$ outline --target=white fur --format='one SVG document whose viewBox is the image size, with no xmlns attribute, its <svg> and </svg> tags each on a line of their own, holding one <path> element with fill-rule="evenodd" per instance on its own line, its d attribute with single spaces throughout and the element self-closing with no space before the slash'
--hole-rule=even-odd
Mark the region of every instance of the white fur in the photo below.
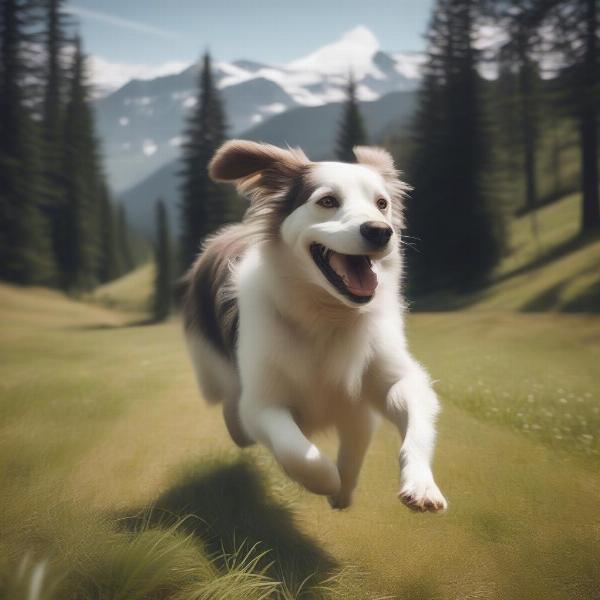
<svg viewBox="0 0 600 600">
<path fill-rule="evenodd" d="M 446 508 L 446 502 L 435 483 L 430 466 L 433 453 L 438 402 L 427 373 L 408 353 L 404 332 L 403 309 L 399 288 L 402 264 L 397 231 L 384 251 L 372 252 L 358 231 L 364 221 L 392 221 L 391 207 L 382 212 L 375 203 L 378 198 L 391 199 L 383 177 L 367 166 L 336 163 L 316 163 L 311 175 L 317 188 L 308 201 L 292 212 L 281 225 L 281 239 L 252 247 L 235 267 L 239 314 L 237 357 L 239 379 L 229 364 L 215 353 L 201 348 L 208 344 L 195 334 L 189 346 L 206 394 L 226 399 L 240 390 L 239 421 L 245 436 L 268 447 L 287 474 L 313 492 L 330 496 L 331 505 L 339 509 L 350 505 L 362 462 L 380 413 L 398 427 L 404 441 L 400 452 L 401 482 L 399 496 L 411 509 L 436 511 Z M 359 306 L 336 291 L 316 266 L 307 248 L 315 241 L 343 254 L 370 254 L 380 283 L 371 302 Z M 331 427 L 338 431 L 340 443 L 336 465 L 308 439 L 311 433 Z M 329 193 L 341 201 L 340 209 L 325 209 L 316 202 Z"/>
</svg>

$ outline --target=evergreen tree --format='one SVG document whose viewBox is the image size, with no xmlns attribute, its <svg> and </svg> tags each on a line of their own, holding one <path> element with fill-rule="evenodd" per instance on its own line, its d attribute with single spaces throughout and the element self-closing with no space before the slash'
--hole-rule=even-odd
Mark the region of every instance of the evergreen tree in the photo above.
<svg viewBox="0 0 600 600">
<path fill-rule="evenodd" d="M 187 139 L 183 147 L 183 163 L 181 192 L 182 196 L 181 213 L 181 266 L 183 271 L 189 267 L 200 250 L 200 245 L 207 236 L 223 224 L 236 219 L 240 212 L 236 198 L 227 187 L 212 181 L 208 175 L 207 167 L 216 150 L 224 142 L 226 129 L 224 113 L 221 100 L 213 80 L 210 57 L 207 52 L 204 56 L 201 72 L 198 101 L 189 119 L 187 131 Z"/>
<path fill-rule="evenodd" d="M 354 146 L 361 145 L 366 145 L 368 142 L 366 131 L 356 95 L 356 87 L 353 75 L 351 73 L 346 90 L 346 100 L 343 109 L 343 114 L 338 133 L 336 153 L 339 160 L 345 162 L 355 162 L 353 151 Z"/>
<path fill-rule="evenodd" d="M 63 168 L 64 148 L 63 144 L 64 128 L 64 92 L 65 76 L 62 61 L 63 52 L 67 42 L 65 34 L 66 17 L 63 11 L 64 0 L 42 0 L 41 4 L 44 12 L 45 21 L 42 39 L 44 49 L 45 67 L 42 72 L 44 82 L 41 117 L 43 186 L 42 203 L 43 209 L 49 221 L 54 243 L 54 254 L 60 254 L 60 250 L 57 246 L 60 242 L 61 210 L 64 210 Z"/>
<path fill-rule="evenodd" d="M 98 273 L 98 279 L 101 284 L 112 280 L 118 277 L 123 270 L 117 242 L 116 221 L 113 207 L 107 186 L 103 184 L 100 199 L 100 237 L 101 249 Z"/>
<path fill-rule="evenodd" d="M 58 260 L 61 270 L 63 286 L 67 289 L 89 289 L 95 285 L 100 257 L 99 223 L 100 209 L 100 199 L 103 191 L 93 117 L 89 102 L 85 71 L 85 59 L 79 38 L 75 43 L 75 47 L 66 112 L 64 136 L 63 177 L 64 185 L 64 208 L 60 212 L 57 238 Z"/>
<path fill-rule="evenodd" d="M 156 271 L 154 288 L 153 309 L 153 316 L 156 321 L 161 321 L 167 318 L 171 310 L 172 296 L 172 261 L 168 227 L 167 214 L 163 200 L 159 200 L 156 205 L 156 234 L 155 263 Z"/>
<path fill-rule="evenodd" d="M 412 282 L 416 290 L 423 292 L 446 286 L 463 290 L 479 283 L 497 262 L 501 254 L 504 232 L 502 214 L 492 195 L 486 192 L 485 175 L 488 159 L 481 84 L 477 71 L 478 54 L 473 45 L 476 0 L 438 0 L 428 34 L 428 55 L 414 128 L 415 150 L 409 172 L 410 180 L 415 189 L 408 207 L 409 234 L 417 238 L 418 251 L 410 253 Z"/>
<path fill-rule="evenodd" d="M 510 21 L 507 27 L 511 33 L 510 42 L 504 46 L 499 54 L 500 74 L 497 90 L 501 95 L 501 103 L 505 105 L 496 114 L 496 126 L 505 129 L 498 136 L 506 142 L 506 149 L 509 156 L 504 175 L 513 182 L 515 197 L 522 198 L 522 205 L 528 212 L 533 235 L 539 247 L 539 229 L 537 215 L 538 200 L 537 159 L 540 127 L 541 83 L 539 66 L 532 56 L 532 45 L 527 32 L 522 25 Z"/>
<path fill-rule="evenodd" d="M 557 78 L 559 83 L 555 88 L 558 92 L 554 100 L 564 112 L 575 118 L 578 124 L 582 168 L 581 172 L 582 194 L 581 230 L 584 232 L 600 228 L 600 209 L 598 137 L 600 97 L 600 20 L 598 0 L 529 0 L 522 2 L 515 0 L 496 0 L 504 10 L 503 16 L 507 15 L 526 31 L 530 42 L 536 50 L 543 53 L 554 52 L 560 56 L 563 63 Z"/>
<path fill-rule="evenodd" d="M 36 128 L 26 104 L 27 99 L 23 96 L 24 78 L 27 68 L 23 58 L 25 4 L 19 0 L 3 0 L 0 4 L 0 277 L 17 283 L 46 283 L 52 276 L 52 265 L 48 233 L 38 210 L 38 200 L 40 191 L 39 160 L 36 151 L 37 143 Z"/>
<path fill-rule="evenodd" d="M 118 211 L 117 218 L 117 245 L 120 258 L 121 274 L 124 274 L 129 272 L 135 267 L 130 240 L 130 235 L 126 210 L 125 206 L 121 204 Z"/>
</svg>

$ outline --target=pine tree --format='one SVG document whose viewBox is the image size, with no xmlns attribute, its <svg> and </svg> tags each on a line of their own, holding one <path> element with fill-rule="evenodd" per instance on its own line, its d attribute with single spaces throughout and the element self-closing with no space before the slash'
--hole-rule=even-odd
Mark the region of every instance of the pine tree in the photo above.
<svg viewBox="0 0 600 600">
<path fill-rule="evenodd" d="M 408 207 L 409 234 L 417 239 L 418 252 L 410 252 L 412 282 L 416 290 L 423 292 L 446 286 L 461 290 L 478 284 L 498 261 L 502 251 L 504 230 L 501 211 L 485 188 L 485 175 L 488 158 L 481 83 L 476 69 L 478 56 L 473 44 L 476 0 L 438 0 L 428 34 L 428 54 L 414 127 L 415 150 L 408 176 L 415 189 Z"/>
<path fill-rule="evenodd" d="M 129 272 L 135 267 L 130 240 L 130 233 L 128 224 L 127 213 L 125 206 L 121 204 L 119 207 L 117 215 L 117 244 L 121 268 L 121 275 Z"/>
<path fill-rule="evenodd" d="M 100 259 L 99 221 L 100 211 L 100 199 L 103 191 L 93 117 L 89 103 L 85 72 L 85 58 L 81 48 L 81 43 L 78 38 L 75 43 L 75 47 L 65 119 L 63 168 L 64 194 L 65 203 L 59 219 L 57 240 L 58 256 L 64 288 L 71 290 L 90 289 L 97 283 L 96 276 Z"/>
<path fill-rule="evenodd" d="M 366 145 L 368 141 L 363 119 L 360 111 L 356 94 L 356 87 L 353 75 L 351 73 L 346 90 L 346 100 L 343 109 L 343 114 L 342 119 L 339 125 L 336 153 L 339 160 L 345 162 L 355 162 L 353 151 L 354 146 L 361 145 Z"/>
<path fill-rule="evenodd" d="M 172 296 L 172 261 L 168 227 L 168 218 L 163 200 L 159 200 L 156 205 L 156 237 L 155 260 L 156 273 L 154 287 L 153 310 L 153 316 L 154 320 L 161 321 L 167 318 L 171 310 Z"/>
<path fill-rule="evenodd" d="M 506 105 L 496 113 L 497 127 L 504 128 L 499 137 L 508 142 L 507 147 L 509 168 L 505 170 L 506 177 L 515 184 L 522 184 L 514 197 L 522 198 L 523 207 L 528 211 L 533 236 L 539 246 L 539 228 L 537 216 L 538 199 L 537 160 L 540 127 L 541 81 L 538 64 L 533 57 L 533 44 L 526 29 L 513 17 L 506 26 L 510 33 L 510 41 L 499 52 L 500 74 L 498 91 L 503 93 L 501 102 Z"/>
<path fill-rule="evenodd" d="M 116 221 L 113 206 L 107 186 L 103 184 L 100 199 L 100 237 L 101 249 L 98 273 L 98 279 L 100 283 L 105 283 L 118 277 L 122 271 L 121 259 L 117 242 Z"/>
<path fill-rule="evenodd" d="M 36 150 L 37 144 L 36 127 L 29 112 L 23 92 L 24 76 L 27 70 L 23 55 L 25 4 L 18 0 L 4 0 L 0 5 L 0 277 L 18 283 L 45 283 L 52 278 L 52 265 L 48 233 L 38 210 L 38 200 L 40 191 L 39 160 Z"/>
<path fill-rule="evenodd" d="M 213 80 L 210 55 L 205 53 L 201 71 L 198 101 L 189 119 L 186 142 L 183 147 L 181 223 L 181 266 L 183 271 L 189 267 L 200 250 L 200 246 L 204 239 L 224 223 L 237 219 L 240 213 L 239 204 L 229 189 L 221 184 L 214 183 L 208 176 L 207 167 L 215 151 L 224 142 L 226 129 L 224 112 L 219 94 Z"/>
<path fill-rule="evenodd" d="M 59 255 L 61 250 L 57 246 L 60 242 L 61 210 L 64 210 L 63 164 L 64 152 L 64 96 L 65 76 L 62 61 L 63 52 L 67 43 L 65 31 L 67 24 L 63 8 L 64 0 L 43 0 L 41 4 L 44 12 L 45 21 L 42 39 L 45 58 L 45 66 L 42 72 L 44 83 L 41 115 L 43 191 L 41 204 L 49 222 L 54 244 L 54 253 Z"/>
<path fill-rule="evenodd" d="M 556 52 L 564 63 L 558 75 L 559 85 L 554 87 L 559 91 L 554 100 L 564 112 L 574 118 L 578 125 L 582 167 L 581 172 L 582 198 L 581 229 L 583 233 L 600 228 L 600 207 L 598 138 L 600 95 L 600 20 L 598 0 L 528 0 L 523 3 L 516 0 L 497 0 L 504 10 L 504 15 L 510 15 L 526 32 L 535 49 L 541 52 Z"/>
</svg>

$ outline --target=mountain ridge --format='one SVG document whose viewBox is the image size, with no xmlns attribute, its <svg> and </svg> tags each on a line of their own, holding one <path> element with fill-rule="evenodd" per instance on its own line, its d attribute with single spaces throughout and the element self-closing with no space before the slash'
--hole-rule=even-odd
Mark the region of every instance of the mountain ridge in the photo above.
<svg viewBox="0 0 600 600">
<path fill-rule="evenodd" d="M 269 65 L 246 58 L 230 62 L 215 60 L 213 64 L 214 77 L 222 95 L 229 124 L 229 136 L 237 136 L 287 111 L 301 107 L 321 106 L 342 101 L 349 72 L 355 76 L 359 100 L 376 101 L 391 92 L 415 90 L 419 82 L 419 67 L 423 56 L 416 53 L 391 53 L 382 51 L 376 38 L 366 27 L 358 26 L 342 35 L 339 39 L 285 65 Z M 199 64 L 195 63 L 176 74 L 165 75 L 149 80 L 131 80 L 112 93 L 97 100 L 95 104 L 99 136 L 103 143 L 107 173 L 112 189 L 117 193 L 122 193 L 180 155 L 180 149 L 187 113 L 195 105 Z"/>
<path fill-rule="evenodd" d="M 337 127 L 342 114 L 343 104 L 338 102 L 312 107 L 301 106 L 278 115 L 240 134 L 241 138 L 271 143 L 282 146 L 288 145 L 301 147 L 313 161 L 335 159 L 335 143 Z M 181 170 L 180 161 L 176 158 L 155 171 L 120 195 L 119 199 L 127 210 L 129 221 L 140 233 L 152 237 L 154 233 L 154 202 L 159 197 L 164 200 L 168 211 L 172 232 L 177 235 L 180 219 L 178 208 L 180 202 L 179 189 L 180 182 L 178 174 Z M 377 143 L 392 126 L 396 130 L 406 128 L 413 114 L 416 104 L 416 92 L 392 92 L 377 100 L 360 102 L 360 106 L 367 128 L 371 133 L 371 143 Z"/>
</svg>

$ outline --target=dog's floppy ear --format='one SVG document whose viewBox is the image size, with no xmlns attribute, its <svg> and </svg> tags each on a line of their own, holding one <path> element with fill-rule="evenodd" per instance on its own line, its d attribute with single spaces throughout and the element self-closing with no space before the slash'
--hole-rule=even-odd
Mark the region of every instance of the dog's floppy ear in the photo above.
<svg viewBox="0 0 600 600">
<path fill-rule="evenodd" d="M 392 199 L 393 218 L 395 226 L 399 229 L 404 228 L 403 209 L 403 201 L 406 195 L 412 189 L 409 185 L 401 180 L 401 173 L 396 169 L 393 158 L 389 152 L 383 148 L 372 146 L 354 146 L 353 151 L 358 163 L 371 168 L 378 172 L 383 178 L 385 182 Z"/>
<path fill-rule="evenodd" d="M 243 140 L 231 140 L 221 146 L 209 164 L 209 175 L 213 180 L 223 182 L 233 182 L 243 192 L 247 192 L 259 187 L 272 192 L 276 192 L 285 187 L 287 180 L 289 181 L 309 163 L 308 159 L 300 149 L 283 149 L 273 145 Z"/>
</svg>

